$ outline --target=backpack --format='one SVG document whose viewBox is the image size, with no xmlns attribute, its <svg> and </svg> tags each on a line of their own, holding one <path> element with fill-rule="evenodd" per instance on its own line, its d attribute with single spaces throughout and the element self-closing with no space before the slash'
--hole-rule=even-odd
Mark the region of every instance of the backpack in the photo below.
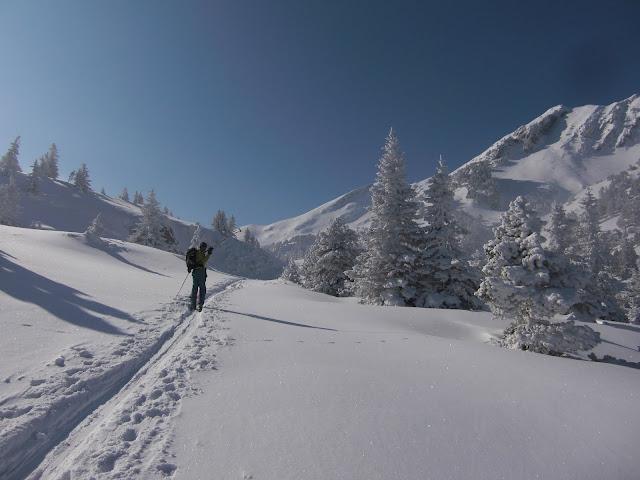
<svg viewBox="0 0 640 480">
<path fill-rule="evenodd" d="M 189 248 L 189 249 L 186 253 L 186 263 L 188 271 L 189 272 L 190 272 L 196 268 L 197 268 L 197 248 Z"/>
</svg>

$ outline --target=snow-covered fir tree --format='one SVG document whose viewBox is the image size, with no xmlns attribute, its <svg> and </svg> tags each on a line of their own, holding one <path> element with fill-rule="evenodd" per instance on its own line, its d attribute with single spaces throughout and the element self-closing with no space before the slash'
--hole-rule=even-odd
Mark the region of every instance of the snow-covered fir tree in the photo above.
<svg viewBox="0 0 640 480">
<path fill-rule="evenodd" d="M 83 163 L 78 170 L 75 171 L 73 177 L 73 184 L 83 192 L 86 193 L 90 191 L 91 187 L 91 182 L 88 170 L 86 164 Z"/>
<path fill-rule="evenodd" d="M 492 166 L 487 162 L 476 162 L 470 164 L 463 169 L 460 175 L 461 184 L 467 188 L 467 197 L 475 200 L 479 203 L 492 208 L 498 208 L 500 201 L 500 196 L 496 186 L 496 182 L 492 175 Z"/>
<path fill-rule="evenodd" d="M 301 279 L 300 272 L 297 265 L 294 260 L 290 258 L 281 275 L 282 280 L 283 279 L 297 284 L 301 284 Z"/>
<path fill-rule="evenodd" d="M 611 252 L 611 270 L 617 277 L 623 280 L 631 277 L 636 267 L 638 257 L 626 227 L 623 231 L 616 231 L 615 245 Z"/>
<path fill-rule="evenodd" d="M 10 176 L 22 172 L 18 159 L 20 147 L 20 141 L 21 137 L 19 135 L 11 144 L 8 150 L 0 159 L 0 175 L 6 176 Z"/>
<path fill-rule="evenodd" d="M 144 200 L 143 196 L 140 192 L 136 191 L 135 191 L 133 199 L 133 203 L 136 205 L 142 205 L 144 204 Z"/>
<path fill-rule="evenodd" d="M 201 234 L 202 236 L 201 225 L 197 222 L 192 236 L 192 237 L 189 248 L 198 248 L 201 242 Z"/>
<path fill-rule="evenodd" d="M 416 301 L 416 306 L 435 308 L 479 309 L 482 305 L 475 293 L 479 285 L 479 276 L 463 257 L 459 244 L 459 237 L 466 232 L 461 228 L 455 217 L 453 192 L 447 168 L 442 159 L 440 159 L 435 175 L 431 177 L 424 193 L 424 219 L 427 224 L 420 277 L 422 294 Z"/>
<path fill-rule="evenodd" d="M 212 225 L 213 229 L 225 237 L 229 237 L 234 235 L 234 230 L 231 230 L 231 220 L 223 210 L 218 210 L 215 215 L 212 221 Z M 234 218 L 233 223 L 235 224 L 235 220 Z M 234 224 L 234 229 L 236 228 Z"/>
<path fill-rule="evenodd" d="M 243 235 L 243 240 L 244 242 L 257 248 L 260 248 L 260 244 L 258 240 L 253 233 L 249 228 L 248 228 L 244 230 Z"/>
<path fill-rule="evenodd" d="M 634 270 L 629 283 L 628 292 L 627 318 L 630 323 L 636 324 L 640 324 L 640 265 Z"/>
<path fill-rule="evenodd" d="M 10 175 L 8 183 L 0 186 L 0 224 L 11 225 L 17 225 L 18 216 L 20 209 L 20 194 L 14 176 Z"/>
<path fill-rule="evenodd" d="M 175 246 L 176 242 L 173 232 L 170 227 L 164 225 L 164 217 L 162 213 L 154 190 L 151 190 L 141 208 L 142 212 L 142 216 L 139 222 L 130 238 L 131 241 L 141 244 L 158 248 L 172 250 Z"/>
<path fill-rule="evenodd" d="M 548 246 L 551 251 L 567 254 L 575 250 L 575 246 L 576 238 L 575 234 L 576 224 L 575 220 L 567 215 L 563 207 L 559 202 L 553 205 L 549 223 L 547 227 Z"/>
<path fill-rule="evenodd" d="M 424 241 L 424 233 L 417 223 L 418 207 L 414 190 L 408 183 L 405 176 L 405 163 L 396 134 L 391 130 L 386 140 L 379 163 L 375 182 L 371 188 L 371 224 L 365 235 L 365 251 L 358 257 L 353 270 L 348 273 L 353 282 L 353 291 L 363 302 L 388 305 L 413 306 L 420 293 L 419 288 L 418 270 Z"/>
<path fill-rule="evenodd" d="M 356 258 L 361 252 L 357 234 L 347 226 L 341 219 L 337 217 L 326 230 L 320 232 L 311 248 L 313 254 L 306 258 L 302 269 L 304 273 L 303 284 L 306 288 L 319 292 L 335 296 L 345 296 L 348 292 L 347 284 L 349 280 L 345 272 L 349 271 L 353 268 Z"/>
<path fill-rule="evenodd" d="M 495 238 L 485 246 L 487 262 L 482 271 L 485 275 L 477 294 L 488 303 L 495 316 L 514 320 L 512 324 L 506 331 L 502 343 L 511 348 L 528 349 L 544 353 L 558 354 L 591 348 L 599 341 L 599 336 L 588 327 L 577 327 L 571 322 L 550 325 L 549 319 L 557 313 L 565 313 L 575 301 L 581 286 L 579 276 L 563 258 L 545 250 L 542 245 L 543 239 L 539 233 L 542 224 L 536 213 L 523 197 L 517 197 L 502 216 L 500 224 L 495 228 Z"/>
<path fill-rule="evenodd" d="M 600 215 L 596 199 L 589 188 L 584 198 L 582 199 L 581 204 L 583 211 L 580 219 L 579 234 L 579 241 L 580 253 L 593 275 L 597 276 L 604 266 L 604 255 L 602 237 L 600 226 Z"/>
<path fill-rule="evenodd" d="M 234 236 L 235 237 L 237 229 L 237 223 L 234 215 L 231 215 L 228 220 L 227 230 L 228 230 L 230 236 Z"/>
<path fill-rule="evenodd" d="M 127 187 L 124 187 L 119 197 L 122 200 L 128 202 L 130 201 Z"/>
<path fill-rule="evenodd" d="M 59 155 L 57 147 L 55 143 L 52 143 L 50 147 L 48 152 L 43 156 L 41 162 L 41 166 L 43 170 L 44 175 L 50 178 L 55 179 L 59 176 Z"/>
<path fill-rule="evenodd" d="M 88 243 L 94 246 L 101 246 L 105 244 L 101 237 L 104 235 L 105 231 L 104 225 L 102 220 L 101 213 L 98 213 L 97 215 L 89 225 L 84 233 L 85 238 Z"/>
</svg>

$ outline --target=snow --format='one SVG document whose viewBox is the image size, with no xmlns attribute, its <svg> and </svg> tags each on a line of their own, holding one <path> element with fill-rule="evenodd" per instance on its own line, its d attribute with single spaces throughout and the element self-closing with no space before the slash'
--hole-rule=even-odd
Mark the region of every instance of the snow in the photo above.
<svg viewBox="0 0 640 480">
<path fill-rule="evenodd" d="M 188 313 L 184 301 L 189 279 L 180 299 L 174 298 L 185 273 L 181 256 L 112 239 L 97 248 L 82 235 L 1 226 L 0 231 L 0 375 L 0 477 L 39 479 L 269 478 L 466 479 L 502 478 L 635 479 L 639 465 L 635 448 L 640 419 L 635 413 L 640 392 L 637 368 L 546 356 L 498 348 L 490 342 L 506 326 L 485 312 L 385 307 L 358 304 L 355 298 L 336 298 L 305 290 L 287 282 L 247 280 L 211 271 L 208 278 L 209 295 L 202 313 Z M 599 357 L 610 355 L 634 364 L 640 362 L 640 326 L 609 323 L 595 326 L 605 340 L 593 352 Z"/>
<path fill-rule="evenodd" d="M 100 401 L 121 387 L 160 347 L 185 318 L 184 308 L 173 300 L 186 273 L 182 257 L 158 250 L 115 240 L 107 240 L 99 248 L 87 242 L 83 234 L 44 231 L 0 226 L 0 350 L 3 360 L 0 365 L 0 478 L 20 478 L 18 467 L 26 471 Z M 213 282 L 229 283 L 233 277 L 215 273 Z"/>
<path fill-rule="evenodd" d="M 141 208 L 133 203 L 110 197 L 91 191 L 84 193 L 67 182 L 45 178 L 39 179 L 38 195 L 34 195 L 24 192 L 28 181 L 27 175 L 17 174 L 16 181 L 21 190 L 19 215 L 17 225 L 23 227 L 83 233 L 99 213 L 104 229 L 103 236 L 120 240 L 128 240 L 132 231 L 142 216 Z M 284 263 L 265 250 L 254 248 L 234 238 L 227 239 L 209 229 L 201 227 L 201 239 L 216 247 L 216 253 L 210 263 L 216 268 L 237 275 L 263 279 L 272 279 L 278 277 L 284 267 Z M 179 252 L 187 251 L 197 224 L 167 216 L 166 221 L 173 231 L 177 243 L 175 248 Z M 0 176 L 0 184 L 7 182 L 7 178 Z"/>
<path fill-rule="evenodd" d="M 352 299 L 334 299 L 282 283 L 249 281 L 230 295 L 223 307 L 235 344 L 218 355 L 219 370 L 196 375 L 204 392 L 184 400 L 183 410 L 177 422 L 174 446 L 180 479 L 209 478 L 213 471 L 220 478 L 279 479 L 283 478 L 452 479 L 538 478 L 565 479 L 637 479 L 638 462 L 635 447 L 640 418 L 635 414 L 640 387 L 637 370 L 495 348 L 486 342 L 504 326 L 490 319 L 489 314 L 357 305 Z M 640 329 L 626 330 L 626 344 L 640 341 Z M 606 326 L 598 326 L 606 339 L 611 332 Z"/>
</svg>

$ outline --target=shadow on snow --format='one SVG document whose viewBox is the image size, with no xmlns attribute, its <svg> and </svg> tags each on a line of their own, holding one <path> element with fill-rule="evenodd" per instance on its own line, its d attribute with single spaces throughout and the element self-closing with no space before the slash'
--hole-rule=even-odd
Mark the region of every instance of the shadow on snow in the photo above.
<svg viewBox="0 0 640 480">
<path fill-rule="evenodd" d="M 58 318 L 71 324 L 109 334 L 120 335 L 127 335 L 123 331 L 94 314 L 106 315 L 136 323 L 141 323 L 127 313 L 109 306 L 89 299 L 87 294 L 63 284 L 54 281 L 25 268 L 10 260 L 10 255 L 0 250 L 0 290 L 10 296 L 19 300 L 37 305 Z"/>
<path fill-rule="evenodd" d="M 338 330 L 330 328 L 321 327 L 282 320 L 272 318 L 253 314 L 245 313 L 230 310 L 222 309 L 218 309 L 223 312 L 240 315 L 262 320 L 283 324 L 287 325 L 300 327 L 307 328 L 317 329 L 329 331 L 338 332 Z"/>
</svg>

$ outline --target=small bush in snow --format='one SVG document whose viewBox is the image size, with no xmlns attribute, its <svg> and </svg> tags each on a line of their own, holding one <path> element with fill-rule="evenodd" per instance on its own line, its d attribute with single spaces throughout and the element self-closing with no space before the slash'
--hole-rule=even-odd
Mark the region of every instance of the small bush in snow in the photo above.
<svg viewBox="0 0 640 480">
<path fill-rule="evenodd" d="M 533 324 L 514 323 L 507 328 L 499 342 L 503 346 L 513 349 L 525 350 L 552 355 L 560 355 L 593 349 L 600 341 L 600 334 L 587 326 L 576 326 L 573 321 L 558 323 L 540 322 Z"/>
</svg>

